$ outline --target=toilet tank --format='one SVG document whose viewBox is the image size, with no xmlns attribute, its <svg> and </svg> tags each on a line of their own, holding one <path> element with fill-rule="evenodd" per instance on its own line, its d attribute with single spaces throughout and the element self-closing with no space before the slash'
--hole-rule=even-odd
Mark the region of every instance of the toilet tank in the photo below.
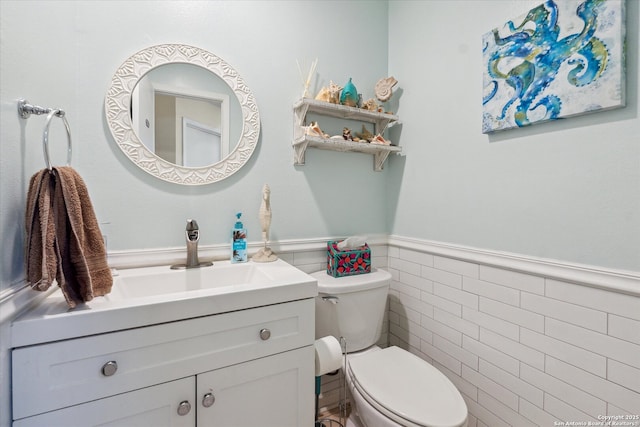
<svg viewBox="0 0 640 427">
<path fill-rule="evenodd" d="M 376 344 L 381 334 L 391 276 L 389 272 L 373 268 L 371 273 L 338 278 L 334 278 L 322 270 L 311 275 L 318 280 L 318 295 L 316 299 L 316 339 L 326 336 L 331 335 L 338 339 L 345 337 L 348 352 L 358 351 Z"/>
</svg>

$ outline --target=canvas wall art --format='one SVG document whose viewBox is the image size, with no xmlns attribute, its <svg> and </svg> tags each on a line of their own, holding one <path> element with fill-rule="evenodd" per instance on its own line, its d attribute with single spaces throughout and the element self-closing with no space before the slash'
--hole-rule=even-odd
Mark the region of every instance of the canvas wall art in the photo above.
<svg viewBox="0 0 640 427">
<path fill-rule="evenodd" d="M 482 132 L 488 133 L 581 114 L 625 106 L 625 35 L 624 0 L 548 0 L 518 18 L 508 21 L 501 27 L 494 29 L 483 36 L 483 111 Z"/>
</svg>

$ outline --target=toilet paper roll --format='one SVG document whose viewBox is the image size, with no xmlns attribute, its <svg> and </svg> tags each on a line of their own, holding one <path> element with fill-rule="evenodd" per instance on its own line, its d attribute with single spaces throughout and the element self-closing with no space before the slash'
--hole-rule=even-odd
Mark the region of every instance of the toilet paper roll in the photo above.
<svg viewBox="0 0 640 427">
<path fill-rule="evenodd" d="M 315 341 L 314 345 L 315 349 L 315 376 L 320 376 L 339 369 L 342 363 L 342 350 L 339 342 L 334 336 L 326 336 Z"/>
</svg>

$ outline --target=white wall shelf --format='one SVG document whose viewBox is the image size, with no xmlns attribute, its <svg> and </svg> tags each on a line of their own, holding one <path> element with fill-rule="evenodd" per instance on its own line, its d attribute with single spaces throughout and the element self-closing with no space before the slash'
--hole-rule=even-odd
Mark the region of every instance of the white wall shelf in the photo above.
<svg viewBox="0 0 640 427">
<path fill-rule="evenodd" d="M 401 146 L 373 144 L 366 142 L 357 142 L 331 138 L 324 138 L 305 134 L 306 119 L 307 113 L 315 113 L 326 116 L 343 119 L 360 121 L 374 124 L 374 134 L 381 133 L 392 123 L 399 120 L 398 116 L 391 114 L 370 111 L 358 108 L 334 104 L 309 98 L 304 98 L 294 103 L 294 139 L 293 143 L 294 153 L 294 165 L 305 165 L 305 152 L 309 147 L 327 150 L 346 152 L 356 152 L 374 155 L 374 171 L 381 171 L 386 160 L 391 153 L 399 154 L 402 150 Z"/>
</svg>

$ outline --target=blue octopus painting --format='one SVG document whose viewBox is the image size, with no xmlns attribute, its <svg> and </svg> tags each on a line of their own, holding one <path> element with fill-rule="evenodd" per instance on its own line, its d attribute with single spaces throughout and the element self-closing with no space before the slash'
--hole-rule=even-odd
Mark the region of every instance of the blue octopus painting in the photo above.
<svg viewBox="0 0 640 427">
<path fill-rule="evenodd" d="M 483 96 L 483 133 L 487 133 L 604 109 L 624 106 L 624 0 L 548 0 L 532 9 L 520 19 L 508 21 L 501 30 L 497 28 L 483 36 L 484 91 Z"/>
</svg>

